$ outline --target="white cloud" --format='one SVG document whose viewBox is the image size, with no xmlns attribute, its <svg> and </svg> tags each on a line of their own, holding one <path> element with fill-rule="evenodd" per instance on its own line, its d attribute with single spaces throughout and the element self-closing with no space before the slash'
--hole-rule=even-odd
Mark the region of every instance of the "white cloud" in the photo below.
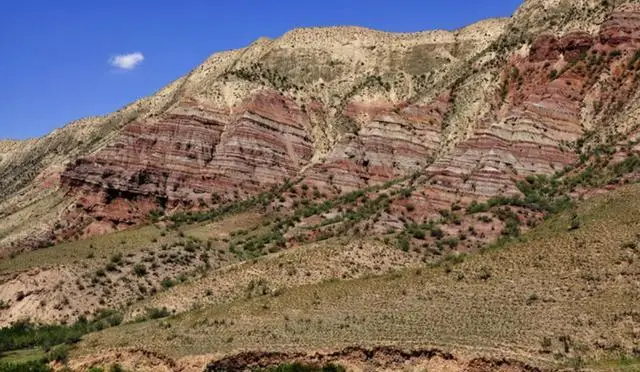
<svg viewBox="0 0 640 372">
<path fill-rule="evenodd" d="M 117 68 L 125 70 L 132 70 L 144 60 L 144 55 L 139 52 L 135 52 L 129 54 L 117 55 L 109 59 L 109 64 Z"/>
</svg>

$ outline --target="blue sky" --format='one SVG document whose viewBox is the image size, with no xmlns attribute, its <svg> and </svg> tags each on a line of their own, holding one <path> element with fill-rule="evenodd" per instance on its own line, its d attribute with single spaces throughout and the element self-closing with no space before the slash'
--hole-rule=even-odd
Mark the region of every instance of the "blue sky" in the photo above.
<svg viewBox="0 0 640 372">
<path fill-rule="evenodd" d="M 77 118 L 109 113 L 137 99 L 151 94 L 195 67 L 214 52 L 242 47 L 261 36 L 276 37 L 293 28 L 304 26 L 356 25 L 388 31 L 407 32 L 431 29 L 455 29 L 485 18 L 511 15 L 522 0 L 351 0 L 294 1 L 222 0 L 127 0 L 90 1 L 86 0 L 8 0 L 0 2 L 0 138 L 19 139 L 43 135 Z M 117 68 L 113 63 L 130 69 Z"/>
</svg>

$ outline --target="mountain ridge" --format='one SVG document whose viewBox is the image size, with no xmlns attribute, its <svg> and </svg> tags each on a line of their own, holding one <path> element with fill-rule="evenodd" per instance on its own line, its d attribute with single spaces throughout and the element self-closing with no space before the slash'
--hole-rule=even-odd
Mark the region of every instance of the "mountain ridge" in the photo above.
<svg viewBox="0 0 640 372">
<path fill-rule="evenodd" d="M 607 14 L 615 15 L 614 8 L 633 15 L 633 2 L 601 2 L 588 0 L 562 1 L 526 1 L 511 18 L 485 20 L 453 31 L 429 31 L 397 34 L 357 27 L 303 28 L 290 31 L 275 39 L 259 39 L 244 48 L 212 54 L 200 65 L 152 95 L 105 116 L 78 120 L 41 138 L 10 146 L 5 141 L 0 171 L 3 176 L 0 211 L 5 216 L 51 193 L 41 193 L 43 183 L 47 191 L 71 185 L 72 192 L 64 191 L 67 207 L 84 193 L 95 194 L 68 224 L 80 215 L 90 218 L 110 184 L 120 185 L 116 193 L 138 190 L 129 180 L 154 182 L 139 197 L 153 196 L 168 200 L 175 206 L 183 202 L 211 205 L 198 194 L 221 186 L 220 193 L 240 191 L 246 195 L 271 187 L 276 179 L 303 177 L 331 192 L 338 192 L 327 177 L 336 177 L 339 189 L 350 190 L 389 180 L 433 165 L 428 173 L 448 184 L 452 179 L 442 175 L 456 158 L 455 151 L 486 130 L 504 130 L 504 115 L 521 116 L 533 106 L 526 102 L 504 102 L 505 72 L 528 57 L 540 36 L 535 33 L 570 35 L 575 27 L 588 30 L 586 34 L 597 35 Z M 32 232 L 17 225 L 18 218 L 4 227 L 0 221 L 0 242 L 18 244 L 17 236 L 40 236 L 46 241 L 60 233 L 48 231 Z M 168 139 L 164 148 L 153 149 L 152 131 L 180 132 L 179 125 L 195 132 L 183 132 L 186 149 L 169 150 L 169 146 L 180 146 Z M 94 230 L 107 231 L 142 222 L 154 203 L 144 203 L 144 207 L 123 220 L 118 218 Z M 519 128 L 515 134 L 522 140 L 529 137 L 555 147 L 558 139 L 569 143 L 578 139 L 580 128 L 568 137 L 556 131 L 556 140 Z M 485 185 L 479 196 L 518 192 L 508 177 L 500 180 L 500 187 Z M 131 164 L 117 164 L 119 154 L 136 154 L 133 144 L 148 143 L 149 158 L 123 160 Z M 527 172 L 551 173 L 574 159 L 557 153 L 563 165 L 536 165 L 521 168 Z M 261 167 L 265 178 L 244 191 L 233 185 Z M 170 159 L 164 164 L 180 168 L 175 181 L 164 175 L 163 165 L 152 165 L 161 158 Z M 436 197 L 456 201 L 461 196 L 443 196 L 451 190 L 450 186 L 428 188 Z M 565 49 L 558 51 L 549 62 L 563 69 Z M 580 121 L 589 128 L 593 113 L 579 109 Z M 247 120 L 260 124 L 244 134 L 236 131 Z M 402 154 L 375 139 L 390 136 Z M 223 142 L 238 133 L 237 143 L 225 150 Z M 287 135 L 266 133 L 259 126 L 270 126 Z M 260 154 L 259 144 L 268 139 L 271 148 Z M 212 162 L 223 173 L 203 170 Z M 209 142 L 200 144 L 194 133 L 205 136 Z M 490 166 L 498 172 L 513 173 L 508 168 Z M 115 177 L 124 167 L 129 167 L 124 178 Z M 532 93 L 534 102 L 549 93 Z M 573 36 L 556 36 L 571 44 Z M 509 105 L 526 105 L 509 113 Z M 66 212 L 61 209 L 56 212 L 64 221 Z M 63 232 L 63 239 L 80 232 Z M 103 180 L 101 174 L 109 174 L 113 181 Z M 211 181 L 194 180 L 199 177 L 213 177 Z M 91 169 L 92 164 L 101 164 L 102 170 Z M 537 81 L 543 84 L 556 85 L 556 81 Z M 272 159 L 272 165 L 264 164 L 265 156 Z M 42 221 L 49 229 L 55 221 Z M 574 48 L 553 44 L 550 48 Z M 255 155 L 242 155 L 245 148 Z"/>
</svg>

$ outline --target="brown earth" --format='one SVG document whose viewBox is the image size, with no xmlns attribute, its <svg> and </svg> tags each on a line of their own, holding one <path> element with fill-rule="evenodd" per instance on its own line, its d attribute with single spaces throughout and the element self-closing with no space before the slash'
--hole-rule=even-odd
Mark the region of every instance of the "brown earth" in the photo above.
<svg viewBox="0 0 640 372">
<path fill-rule="evenodd" d="M 220 358 L 205 363 L 204 371 L 210 372 L 223 371 L 246 371 L 277 366 L 286 363 L 299 363 L 307 365 L 325 365 L 331 363 L 343 366 L 349 371 L 357 372 L 376 371 L 412 371 L 459 372 L 542 372 L 543 370 L 518 361 L 505 358 L 497 359 L 478 357 L 459 358 L 448 352 L 436 349 L 404 350 L 392 347 L 363 348 L 359 347 L 350 347 L 339 351 L 308 353 L 247 352 Z M 69 366 L 73 371 L 85 371 L 92 367 L 118 364 L 128 370 L 142 371 L 194 372 L 203 370 L 203 359 L 206 360 L 207 356 L 182 358 L 176 361 L 162 355 L 141 349 L 124 349 L 115 351 L 109 351 L 97 356 L 84 357 L 73 361 Z"/>
</svg>

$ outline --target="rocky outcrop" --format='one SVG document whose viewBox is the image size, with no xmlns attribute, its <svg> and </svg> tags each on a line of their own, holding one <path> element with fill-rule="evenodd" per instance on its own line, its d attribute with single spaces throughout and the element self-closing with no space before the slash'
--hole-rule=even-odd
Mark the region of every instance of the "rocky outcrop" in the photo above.
<svg viewBox="0 0 640 372">
<path fill-rule="evenodd" d="M 588 131 L 623 133 L 632 129 L 626 116 L 636 99 L 640 19 L 639 5 L 627 3 L 615 8 L 589 0 L 569 2 L 566 7 L 546 0 L 530 0 L 509 20 L 490 20 L 452 32 L 439 31 L 408 34 L 392 34 L 352 27 L 295 30 L 276 40 L 262 39 L 243 49 L 213 55 L 199 67 L 151 97 L 135 103 L 107 117 L 77 123 L 46 138 L 23 145 L 0 143 L 0 186 L 0 216 L 14 215 L 33 194 L 43 189 L 56 194 L 56 212 L 68 228 L 55 230 L 56 236 L 90 235 L 137 224 L 153 209 L 196 209 L 245 198 L 282 183 L 288 179 L 299 179 L 322 190 L 324 195 L 334 195 L 424 171 L 430 179 L 420 192 L 433 212 L 454 202 L 518 193 L 516 181 L 533 174 L 552 174 L 577 160 L 573 145 Z M 8 236 L 18 230 L 14 221 L 4 230 Z M 54 224 L 41 218 L 44 233 Z"/>
<path fill-rule="evenodd" d="M 616 8 L 602 26 L 600 32 L 600 41 L 604 44 L 612 46 L 619 46 L 627 44 L 631 44 L 640 42 L 640 5 L 629 3 Z"/>
<path fill-rule="evenodd" d="M 613 13 L 597 36 L 582 32 L 572 32 L 559 38 L 548 34 L 541 35 L 533 41 L 528 54 L 513 56 L 503 69 L 500 97 L 495 98 L 495 114 L 478 127 L 470 138 L 461 142 L 454 150 L 438 159 L 427 171 L 433 178 L 425 192 L 433 197 L 434 202 L 443 208 L 458 200 L 482 199 L 498 195 L 519 194 L 514 182 L 530 175 L 550 175 L 577 161 L 577 156 L 572 146 L 583 134 L 601 120 L 596 112 L 589 112 L 584 108 L 596 101 L 602 110 L 621 105 L 633 96 L 631 79 L 614 78 L 623 64 L 636 57 L 622 49 L 613 49 L 625 42 L 625 48 L 636 51 L 640 46 L 630 35 L 640 30 L 640 25 L 633 22 L 636 7 L 624 7 Z"/>
<path fill-rule="evenodd" d="M 233 110 L 225 111 L 194 102 L 181 102 L 160 117 L 129 124 L 112 143 L 88 157 L 79 159 L 63 173 L 62 182 L 76 192 L 82 194 L 80 206 L 95 217 L 97 210 L 101 210 L 99 217 L 116 224 L 141 218 L 152 209 L 180 206 L 202 207 L 249 195 L 293 177 L 308 163 L 312 153 L 311 139 L 307 132 L 308 120 L 298 106 L 283 96 L 270 91 L 258 91 Z M 140 209 L 138 215 L 125 220 L 106 205 L 115 204 L 119 198 L 134 201 L 154 201 L 158 205 Z M 99 193 L 100 198 L 86 196 Z"/>
<path fill-rule="evenodd" d="M 344 363 L 358 370 L 387 370 L 410 369 L 419 365 L 423 367 L 428 364 L 430 370 L 443 370 L 477 372 L 491 371 L 538 372 L 543 370 L 519 361 L 504 358 L 500 359 L 477 358 L 467 359 L 459 358 L 449 352 L 437 349 L 426 349 L 404 350 L 398 348 L 383 346 L 373 348 L 351 347 L 329 352 L 304 353 L 264 352 L 245 352 L 224 357 L 208 364 L 204 371 L 211 372 L 268 368 L 276 368 L 281 364 L 296 363 L 321 368 L 323 365 L 333 363 L 340 365 Z M 429 364 L 433 361 L 434 365 Z"/>
<path fill-rule="evenodd" d="M 347 107 L 347 115 L 353 118 L 362 117 L 369 118 L 356 134 L 349 134 L 342 139 L 320 164 L 314 165 L 306 174 L 307 182 L 325 187 L 330 185 L 341 191 L 349 191 L 398 178 L 423 169 L 433 161 L 439 146 L 441 125 L 448 108 L 448 97 L 442 96 L 430 105 L 412 105 L 396 107 L 383 103 L 377 105 L 353 104 Z"/>
</svg>

